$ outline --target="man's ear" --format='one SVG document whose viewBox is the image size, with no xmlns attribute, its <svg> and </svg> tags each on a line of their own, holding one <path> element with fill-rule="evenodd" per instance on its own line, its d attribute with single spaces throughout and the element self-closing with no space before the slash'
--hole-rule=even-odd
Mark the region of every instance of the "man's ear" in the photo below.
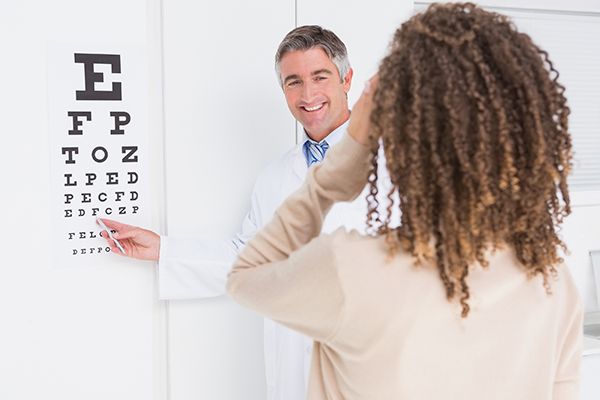
<svg viewBox="0 0 600 400">
<path fill-rule="evenodd" d="M 343 84 L 345 93 L 347 94 L 349 91 L 351 87 L 351 85 L 353 74 L 353 70 L 354 69 L 350 68 L 347 73 L 343 80 Z"/>
</svg>

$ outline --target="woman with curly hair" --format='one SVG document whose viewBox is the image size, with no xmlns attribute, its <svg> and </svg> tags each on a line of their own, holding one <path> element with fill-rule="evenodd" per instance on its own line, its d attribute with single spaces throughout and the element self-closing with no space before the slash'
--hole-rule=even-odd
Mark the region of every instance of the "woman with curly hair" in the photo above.
<svg viewBox="0 0 600 400">
<path fill-rule="evenodd" d="M 383 59 L 377 76 L 353 109 L 347 136 L 329 153 L 323 163 L 312 168 L 303 187 L 281 206 L 273 220 L 244 248 L 229 277 L 228 290 L 236 301 L 315 339 L 309 393 L 309 399 L 577 399 L 582 322 L 582 306 L 574 284 L 560 254 L 566 250 L 557 232 L 564 217 L 570 213 L 567 177 L 571 167 L 571 141 L 568 129 L 569 109 L 557 73 L 547 55 L 505 17 L 470 4 L 434 5 L 403 24 L 395 33 L 388 55 Z M 371 235 L 339 230 L 330 235 L 319 235 L 323 218 L 335 201 L 351 201 L 368 185 L 367 222 Z M 382 143 L 391 190 L 380 195 L 377 190 L 378 147 Z M 400 221 L 394 221 L 395 209 L 400 210 Z"/>
</svg>

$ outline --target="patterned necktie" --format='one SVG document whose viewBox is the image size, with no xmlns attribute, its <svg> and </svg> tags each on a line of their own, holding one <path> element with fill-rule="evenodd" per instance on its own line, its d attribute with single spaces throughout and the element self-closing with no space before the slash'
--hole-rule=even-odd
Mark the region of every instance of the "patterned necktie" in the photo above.
<svg viewBox="0 0 600 400">
<path fill-rule="evenodd" d="M 321 162 L 324 158 L 326 153 L 329 148 L 329 145 L 325 140 L 318 144 L 311 141 L 307 140 L 304 144 L 303 148 L 308 167 L 317 162 Z"/>
</svg>

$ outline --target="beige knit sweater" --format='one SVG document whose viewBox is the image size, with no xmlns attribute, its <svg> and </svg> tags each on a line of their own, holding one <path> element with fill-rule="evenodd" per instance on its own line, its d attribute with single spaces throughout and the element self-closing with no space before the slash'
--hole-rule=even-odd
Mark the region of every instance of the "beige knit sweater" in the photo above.
<svg viewBox="0 0 600 400">
<path fill-rule="evenodd" d="M 385 240 L 339 229 L 331 235 L 319 235 L 324 217 L 335 201 L 349 201 L 359 195 L 366 182 L 369 150 L 347 135 L 329 153 L 324 162 L 310 169 L 305 184 L 283 203 L 270 223 L 249 242 L 235 263 L 228 282 L 228 292 L 238 303 L 315 339 L 308 399 L 421 400 L 457 399 L 491 400 L 577 399 L 582 329 L 582 306 L 568 269 L 561 266 L 556 280 L 552 281 L 552 295 L 547 295 L 540 278 L 528 279 L 510 250 L 489 255 L 489 269 L 473 266 L 468 277 L 471 311 L 466 319 L 460 318 L 460 305 L 446 299 L 443 285 L 433 265 L 415 267 L 410 255 L 403 253 L 388 261 Z"/>
</svg>

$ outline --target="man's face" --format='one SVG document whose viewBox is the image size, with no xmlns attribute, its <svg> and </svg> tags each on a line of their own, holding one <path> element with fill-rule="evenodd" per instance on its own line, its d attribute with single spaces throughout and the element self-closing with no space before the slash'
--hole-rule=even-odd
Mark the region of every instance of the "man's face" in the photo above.
<svg viewBox="0 0 600 400">
<path fill-rule="evenodd" d="M 293 51 L 284 55 L 280 61 L 280 70 L 286 102 L 293 116 L 300 122 L 311 139 L 317 141 L 321 140 L 347 120 L 349 116 L 347 100 L 347 94 L 350 88 L 352 76 L 352 70 L 350 70 L 342 83 L 337 68 L 321 48 L 316 47 L 305 51 Z"/>
</svg>

